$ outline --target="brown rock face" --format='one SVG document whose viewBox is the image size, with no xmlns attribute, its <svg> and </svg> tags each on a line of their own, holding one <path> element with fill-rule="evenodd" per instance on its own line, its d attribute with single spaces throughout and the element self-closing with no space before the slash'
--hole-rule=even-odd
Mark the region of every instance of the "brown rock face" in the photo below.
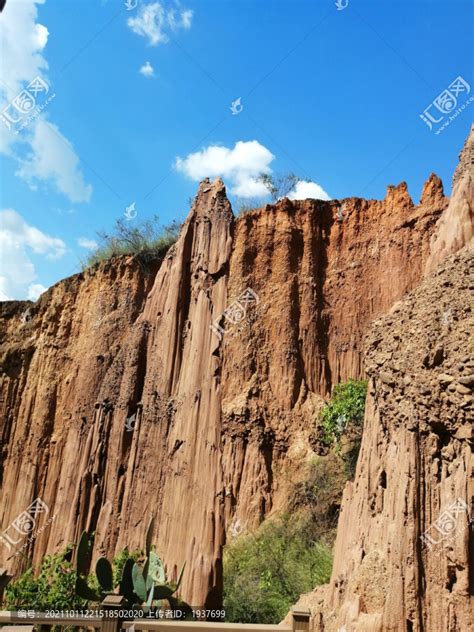
<svg viewBox="0 0 474 632">
<path fill-rule="evenodd" d="M 234 220 L 222 182 L 203 182 L 179 239 L 160 266 L 144 272 L 133 258 L 119 259 L 57 284 L 36 303 L 3 304 L 0 322 L 2 371 L 0 376 L 2 423 L 0 522 L 2 531 L 39 495 L 56 519 L 24 548 L 36 561 L 76 539 L 83 528 L 96 531 L 95 555 L 141 546 L 149 516 L 156 516 L 155 540 L 171 574 L 187 560 L 182 596 L 195 606 L 218 604 L 221 591 L 221 551 L 227 529 L 237 520 L 250 529 L 282 501 L 286 491 L 281 472 L 297 463 L 309 450 L 307 441 L 320 400 L 339 379 L 362 376 L 362 341 L 369 322 L 419 283 L 429 254 L 429 241 L 437 221 L 447 202 L 437 181 L 432 179 L 422 204 L 414 206 L 404 184 L 389 188 L 385 201 L 350 199 L 338 202 L 284 200 Z M 257 294 L 258 303 L 248 305 L 245 319 L 232 327 L 220 316 L 247 287 Z M 18 572 L 23 559 L 0 543 L 3 567 Z M 217 320 L 227 331 L 221 341 L 209 327 Z"/>
<path fill-rule="evenodd" d="M 433 236 L 431 246 L 431 253 L 426 265 L 426 273 L 430 273 L 446 257 L 460 249 L 470 241 L 474 234 L 474 124 L 459 157 L 459 162 L 453 177 L 452 186 L 452 194 L 448 208 L 441 218 L 437 230 Z"/>
<path fill-rule="evenodd" d="M 458 632 L 472 630 L 472 519 L 473 487 L 472 480 L 472 422 L 474 415 L 474 339 L 474 249 L 470 246 L 454 255 L 406 299 L 395 304 L 388 315 L 375 322 L 366 339 L 366 367 L 370 378 L 363 438 L 355 480 L 346 486 L 339 523 L 331 583 L 300 601 L 313 609 L 313 629 L 328 632 L 339 630 Z"/>
</svg>

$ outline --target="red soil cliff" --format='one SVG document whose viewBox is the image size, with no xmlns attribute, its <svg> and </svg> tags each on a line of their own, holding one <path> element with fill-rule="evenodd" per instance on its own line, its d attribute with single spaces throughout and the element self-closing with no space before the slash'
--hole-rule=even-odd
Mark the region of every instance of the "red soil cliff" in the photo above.
<svg viewBox="0 0 474 632">
<path fill-rule="evenodd" d="M 134 258 L 117 259 L 58 283 L 35 303 L 3 303 L 0 311 L 1 404 L 0 523 L 2 531 L 39 495 L 57 518 L 27 546 L 35 561 L 75 540 L 82 529 L 96 530 L 95 555 L 141 545 L 150 515 L 156 516 L 155 540 L 172 573 L 187 559 L 182 596 L 195 606 L 219 604 L 221 589 L 221 554 L 226 532 L 235 519 L 251 529 L 283 499 L 285 489 L 277 473 L 301 459 L 310 450 L 307 440 L 321 399 L 338 380 L 363 375 L 363 338 L 369 324 L 420 282 L 430 253 L 430 240 L 447 202 L 438 177 L 430 176 L 418 206 L 413 204 L 404 184 L 389 188 L 384 201 L 351 198 L 343 201 L 282 201 L 234 219 L 222 181 L 202 183 L 179 239 L 159 267 L 144 272 Z M 246 288 L 251 288 L 259 300 L 248 304 L 245 319 L 228 329 L 221 341 L 210 327 Z M 2 565 L 17 572 L 23 560 L 2 547 Z"/>
</svg>

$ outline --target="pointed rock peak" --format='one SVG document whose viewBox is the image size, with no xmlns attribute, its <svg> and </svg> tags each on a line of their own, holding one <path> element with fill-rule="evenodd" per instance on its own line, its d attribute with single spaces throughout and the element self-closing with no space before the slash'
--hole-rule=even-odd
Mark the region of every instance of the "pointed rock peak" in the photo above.
<svg viewBox="0 0 474 632">
<path fill-rule="evenodd" d="M 225 195 L 225 185 L 223 181 L 219 176 L 213 181 L 211 181 L 210 178 L 205 178 L 200 182 L 197 195 L 199 195 L 203 193 L 207 193 L 211 191 L 215 193 L 222 191 Z"/>
<path fill-rule="evenodd" d="M 204 216 L 208 217 L 217 215 L 222 216 L 229 220 L 233 218 L 231 206 L 226 194 L 226 188 L 222 179 L 219 177 L 212 182 L 208 177 L 201 181 L 196 195 L 194 199 L 188 219 L 192 217 Z"/>
<path fill-rule="evenodd" d="M 452 184 L 453 193 L 458 183 L 463 179 L 466 174 L 470 176 L 472 173 L 474 165 L 474 123 L 459 155 L 459 161 L 457 166 L 453 175 Z"/>
<path fill-rule="evenodd" d="M 385 200 L 386 204 L 391 207 L 394 206 L 415 206 L 408 192 L 407 183 L 403 181 L 396 186 L 392 185 L 388 185 Z"/>
<path fill-rule="evenodd" d="M 424 185 L 423 188 L 419 204 L 424 206 L 431 205 L 443 202 L 444 198 L 444 193 L 443 184 L 440 178 L 435 174 L 431 173 Z"/>
</svg>

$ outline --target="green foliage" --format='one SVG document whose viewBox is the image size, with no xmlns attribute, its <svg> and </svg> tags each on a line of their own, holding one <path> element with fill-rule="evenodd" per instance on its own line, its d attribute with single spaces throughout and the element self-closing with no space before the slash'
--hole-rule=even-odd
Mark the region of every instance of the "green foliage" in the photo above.
<svg viewBox="0 0 474 632">
<path fill-rule="evenodd" d="M 97 560 L 95 572 L 100 585 L 104 592 L 111 592 L 113 589 L 113 577 L 112 566 L 106 558 L 102 557 Z"/>
<path fill-rule="evenodd" d="M 277 623 L 282 620 L 300 595 L 329 580 L 332 563 L 331 554 L 326 545 L 309 539 L 303 522 L 288 516 L 283 518 L 266 521 L 254 534 L 241 536 L 232 541 L 225 549 L 224 560 L 224 605 L 226 612 L 226 619 L 231 622 L 254 623 Z"/>
<path fill-rule="evenodd" d="M 84 607 L 84 601 L 76 596 L 75 590 L 76 576 L 76 571 L 69 560 L 72 546 L 69 546 L 66 550 L 58 554 L 44 557 L 39 572 L 36 576 L 32 566 L 16 580 L 10 583 L 5 590 L 5 607 L 9 610 L 15 610 L 27 608 L 42 611 L 50 609 L 76 609 Z"/>
<path fill-rule="evenodd" d="M 162 227 L 159 222 L 158 217 L 154 216 L 151 220 L 146 220 L 138 224 L 131 225 L 122 219 L 117 220 L 112 232 L 101 231 L 97 233 L 99 240 L 98 248 L 90 254 L 86 262 L 86 267 L 91 266 L 119 255 L 137 255 L 141 263 L 145 264 L 163 257 L 171 245 L 175 243 L 179 235 L 181 224 L 175 221 L 166 226 Z"/>
<path fill-rule="evenodd" d="M 113 585 L 116 586 L 120 583 L 125 565 L 130 558 L 132 564 L 140 557 L 141 553 L 138 549 L 130 553 L 127 547 L 126 547 L 120 551 L 114 559 L 112 566 L 113 568 Z"/>
<path fill-rule="evenodd" d="M 77 569 L 75 586 L 77 595 L 88 602 L 101 602 L 107 595 L 112 593 L 122 595 L 127 601 L 127 608 L 139 607 L 146 608 L 161 607 L 164 599 L 171 605 L 175 603 L 175 607 L 191 613 L 190 607 L 184 602 L 173 596 L 180 586 L 184 572 L 185 564 L 182 568 L 176 584 L 167 580 L 163 562 L 152 548 L 152 539 L 154 522 L 152 518 L 147 529 L 144 555 L 139 551 L 129 554 L 128 549 L 123 549 L 111 564 L 106 558 L 98 558 L 95 569 L 95 575 L 91 574 L 86 578 L 84 570 L 87 568 L 85 560 L 90 554 L 89 538 L 86 532 L 82 534 L 77 547 L 77 556 L 76 565 Z"/>
<path fill-rule="evenodd" d="M 321 446 L 331 447 L 342 459 L 346 476 L 349 480 L 354 477 L 361 443 L 362 431 L 364 418 L 367 389 L 367 381 L 350 379 L 335 386 L 331 398 L 320 411 L 319 420 L 320 431 L 318 433 L 320 438 L 322 429 L 322 437 Z"/>
<path fill-rule="evenodd" d="M 132 607 L 136 603 L 140 603 L 137 595 L 133 592 L 132 571 L 134 562 L 138 555 L 133 558 L 129 557 L 128 549 L 123 549 L 111 563 L 104 557 L 98 558 L 95 569 L 95 575 L 91 573 L 87 578 L 86 576 L 91 554 L 91 539 L 86 532 L 83 532 L 77 545 L 76 566 L 76 576 L 75 589 L 78 596 L 88 602 L 90 601 L 100 603 L 109 593 L 122 594 L 128 601 L 128 607 Z"/>
<path fill-rule="evenodd" d="M 176 583 L 169 582 L 166 577 L 164 566 L 162 561 L 152 548 L 152 537 L 154 522 L 152 519 L 147 530 L 146 539 L 146 561 L 143 568 L 137 563 L 134 564 L 132 570 L 132 579 L 134 591 L 143 604 L 143 601 L 147 606 L 160 605 L 162 600 L 171 600 L 175 592 L 179 589 L 183 576 L 185 565 L 184 563 Z M 181 607 L 191 613 L 191 608 L 185 602 L 181 602 Z"/>
<path fill-rule="evenodd" d="M 326 404 L 321 411 L 320 416 L 321 425 L 324 432 L 325 442 L 339 444 L 342 436 L 350 427 L 355 428 L 361 428 L 363 424 L 365 408 L 365 403 L 367 391 L 367 381 L 350 379 L 346 382 L 340 383 L 334 387 L 331 398 Z"/>
</svg>

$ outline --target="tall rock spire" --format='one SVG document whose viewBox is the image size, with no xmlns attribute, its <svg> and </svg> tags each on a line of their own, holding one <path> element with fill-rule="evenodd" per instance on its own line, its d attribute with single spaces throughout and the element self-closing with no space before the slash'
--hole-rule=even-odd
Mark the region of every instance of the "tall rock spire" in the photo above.
<svg viewBox="0 0 474 632">
<path fill-rule="evenodd" d="M 437 229 L 432 238 L 430 245 L 430 255 L 425 266 L 425 274 L 429 274 L 448 256 L 454 253 L 464 246 L 472 239 L 474 232 L 474 178 L 473 174 L 474 156 L 474 125 L 472 125 L 469 135 L 459 156 L 459 162 L 453 176 L 451 198 L 448 206 L 439 220 Z"/>
</svg>

